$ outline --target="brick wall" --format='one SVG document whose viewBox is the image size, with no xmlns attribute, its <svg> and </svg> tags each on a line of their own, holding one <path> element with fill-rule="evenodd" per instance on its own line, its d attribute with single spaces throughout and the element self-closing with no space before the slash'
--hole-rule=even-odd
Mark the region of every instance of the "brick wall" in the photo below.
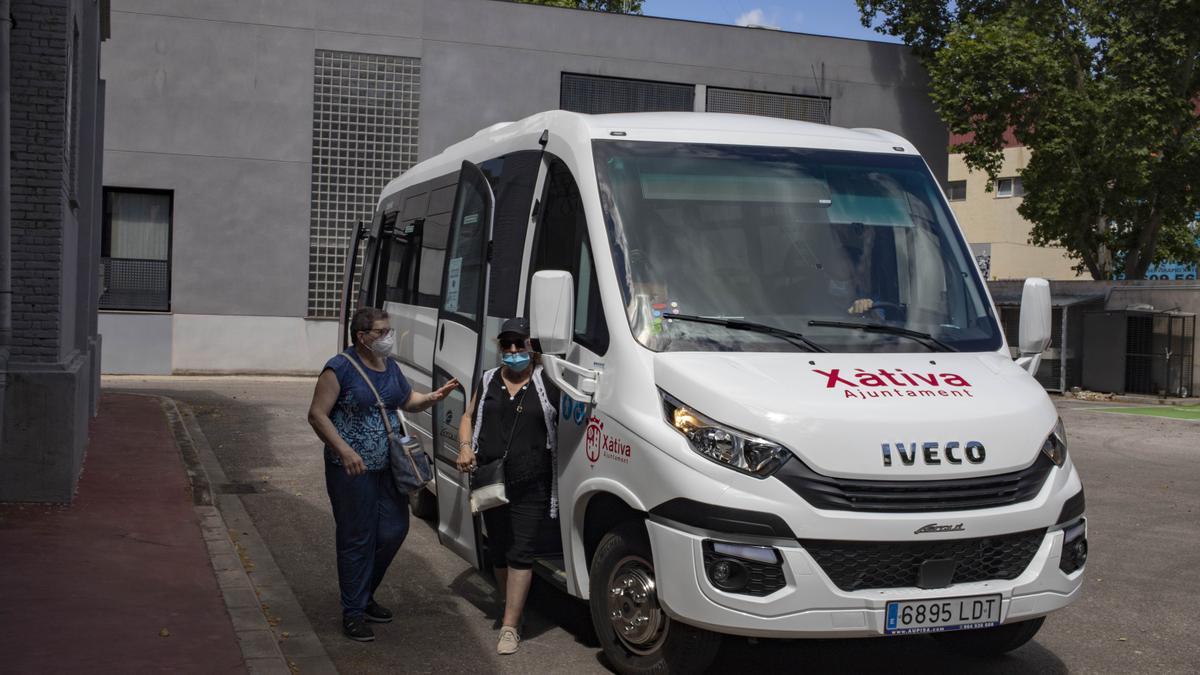
<svg viewBox="0 0 1200 675">
<path fill-rule="evenodd" d="M 12 257 L 14 340 L 0 433 L 0 501 L 36 501 L 69 502 L 73 497 L 87 448 L 88 415 L 95 409 L 89 402 L 96 393 L 99 354 L 95 330 L 98 255 L 103 104 L 99 74 L 99 43 L 108 5 L 90 0 L 13 0 L 11 9 L 15 24 L 11 33 Z"/>
<path fill-rule="evenodd" d="M 12 358 L 14 362 L 54 362 L 59 357 L 64 209 L 70 175 L 65 157 L 70 150 L 64 146 L 67 115 L 67 62 L 72 31 L 68 28 L 71 14 L 68 0 L 18 0 L 11 6 L 16 25 L 12 33 L 11 110 L 13 257 L 13 318 L 14 340 Z"/>
</svg>

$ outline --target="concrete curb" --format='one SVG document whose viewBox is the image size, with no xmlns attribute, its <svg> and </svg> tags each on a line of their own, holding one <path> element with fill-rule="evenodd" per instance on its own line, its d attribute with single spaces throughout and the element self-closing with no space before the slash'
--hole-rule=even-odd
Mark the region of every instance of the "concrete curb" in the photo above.
<svg viewBox="0 0 1200 675">
<path fill-rule="evenodd" d="M 1114 394 L 1107 398 L 1096 398 L 1078 397 L 1070 393 L 1059 394 L 1060 400 L 1091 403 L 1106 403 L 1135 404 L 1141 406 L 1187 406 L 1200 404 L 1200 400 L 1194 397 L 1184 398 L 1169 398 L 1145 395 Z"/>
<path fill-rule="evenodd" d="M 195 506 L 211 506 L 213 503 L 211 486 L 208 481 L 208 477 L 201 463 L 195 444 L 184 425 L 181 413 L 174 401 L 164 397 L 158 397 L 166 416 L 170 429 L 184 461 L 185 471 L 191 485 L 193 502 Z"/>
<path fill-rule="evenodd" d="M 159 397 L 186 464 L 193 487 L 193 499 L 213 566 L 249 672 L 288 675 L 295 673 L 337 674 L 336 669 L 240 500 L 236 495 L 222 494 L 212 488 L 229 482 L 190 408 L 167 397 Z"/>
</svg>

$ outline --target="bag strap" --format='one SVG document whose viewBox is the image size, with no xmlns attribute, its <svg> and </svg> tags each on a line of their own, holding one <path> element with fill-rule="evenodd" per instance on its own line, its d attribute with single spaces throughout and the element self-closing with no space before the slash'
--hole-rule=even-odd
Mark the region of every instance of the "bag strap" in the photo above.
<svg viewBox="0 0 1200 675">
<path fill-rule="evenodd" d="M 515 431 L 521 420 L 521 412 L 518 412 L 508 436 L 504 454 L 501 459 L 505 459 L 511 447 L 511 444 Z M 529 390 L 527 386 L 522 392 L 521 398 L 517 405 L 518 409 L 522 409 L 524 399 Z"/>
<path fill-rule="evenodd" d="M 387 434 L 391 436 L 392 432 L 387 409 L 379 393 L 371 380 L 360 364 L 354 359 L 344 353 L 339 354 L 348 361 L 362 377 L 376 398 L 384 423 Z"/>
<path fill-rule="evenodd" d="M 478 444 L 482 421 L 486 394 L 491 383 L 495 376 L 501 368 L 497 367 L 483 372 L 482 382 L 478 390 L 477 403 L 472 419 L 473 427 L 471 445 L 474 452 L 478 453 Z"/>
</svg>

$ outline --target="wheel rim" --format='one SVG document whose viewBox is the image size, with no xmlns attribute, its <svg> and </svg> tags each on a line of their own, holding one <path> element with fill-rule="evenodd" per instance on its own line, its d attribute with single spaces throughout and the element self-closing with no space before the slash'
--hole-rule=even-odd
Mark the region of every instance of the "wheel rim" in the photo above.
<svg viewBox="0 0 1200 675">
<path fill-rule="evenodd" d="M 619 641 L 630 651 L 640 655 L 646 655 L 657 649 L 666 636 L 669 620 L 662 611 L 657 599 L 653 569 L 649 562 L 638 556 L 629 556 L 622 559 L 614 568 L 608 579 L 607 608 L 612 627 Z"/>
</svg>

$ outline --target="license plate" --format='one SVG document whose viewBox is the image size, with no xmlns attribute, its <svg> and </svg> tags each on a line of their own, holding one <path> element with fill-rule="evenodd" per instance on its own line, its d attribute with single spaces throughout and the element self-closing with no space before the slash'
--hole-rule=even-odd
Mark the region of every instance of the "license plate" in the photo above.
<svg viewBox="0 0 1200 675">
<path fill-rule="evenodd" d="M 885 634 L 894 635 L 986 628 L 998 625 L 1000 619 L 1001 595 L 985 595 L 945 599 L 889 602 L 886 607 Z"/>
</svg>

